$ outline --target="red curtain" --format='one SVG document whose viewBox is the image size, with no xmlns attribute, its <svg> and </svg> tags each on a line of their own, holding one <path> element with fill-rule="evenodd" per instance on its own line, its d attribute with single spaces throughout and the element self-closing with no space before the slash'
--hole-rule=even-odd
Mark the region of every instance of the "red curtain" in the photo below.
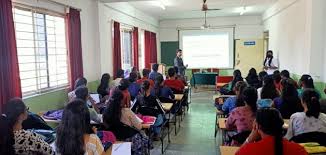
<svg viewBox="0 0 326 155">
<path fill-rule="evenodd" d="M 67 40 L 68 51 L 69 71 L 69 81 L 70 89 L 73 89 L 75 80 L 81 77 L 83 77 L 83 68 L 82 53 L 81 34 L 81 30 L 80 13 L 77 9 L 70 8 L 69 13 L 66 14 L 66 20 Z"/>
<path fill-rule="evenodd" d="M 151 68 L 151 63 L 157 63 L 157 50 L 156 35 L 155 33 L 147 31 L 145 31 L 145 36 L 144 34 L 145 40 L 145 67 L 147 68 Z"/>
<path fill-rule="evenodd" d="M 21 86 L 19 72 L 19 67 L 18 62 L 16 42 L 14 25 L 13 18 L 12 8 L 12 4 L 11 0 L 0 0 L 0 57 L 0 114 L 3 109 L 3 105 L 9 100 L 14 97 L 21 97 L 22 95 L 21 90 Z"/>
<path fill-rule="evenodd" d="M 114 78 L 116 78 L 118 69 L 121 69 L 122 66 L 121 61 L 121 44 L 120 27 L 120 23 L 114 21 L 113 28 L 113 74 Z"/>
<path fill-rule="evenodd" d="M 136 27 L 134 27 L 133 34 L 133 66 L 137 68 L 138 71 L 139 69 L 139 45 L 138 32 L 138 28 Z"/>
</svg>

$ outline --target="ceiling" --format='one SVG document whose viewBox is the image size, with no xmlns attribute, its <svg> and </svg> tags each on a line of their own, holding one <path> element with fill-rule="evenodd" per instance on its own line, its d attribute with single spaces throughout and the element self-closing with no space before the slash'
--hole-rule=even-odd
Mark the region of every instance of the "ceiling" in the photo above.
<svg viewBox="0 0 326 155">
<path fill-rule="evenodd" d="M 131 5 L 145 13 L 146 13 L 162 20 L 167 19 L 175 19 L 198 18 L 203 18 L 205 13 L 201 11 L 202 4 L 202 0 L 103 0 L 109 2 L 129 2 Z M 231 16 L 239 16 L 241 11 L 242 11 L 244 6 L 246 6 L 246 11 L 243 15 L 260 15 L 277 0 L 207 0 L 207 4 L 209 9 L 222 9 L 217 11 L 208 11 L 207 14 L 208 17 Z M 161 8 L 162 3 L 165 7 L 165 10 Z"/>
</svg>

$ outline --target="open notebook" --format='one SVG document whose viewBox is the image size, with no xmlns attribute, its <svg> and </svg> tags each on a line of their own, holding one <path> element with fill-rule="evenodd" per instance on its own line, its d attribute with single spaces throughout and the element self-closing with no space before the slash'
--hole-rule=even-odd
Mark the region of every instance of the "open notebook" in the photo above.
<svg viewBox="0 0 326 155">
<path fill-rule="evenodd" d="M 136 115 L 139 121 L 143 123 L 141 124 L 146 124 L 153 125 L 155 123 L 156 119 L 156 117 L 150 116 L 146 116 L 139 114 Z"/>
</svg>

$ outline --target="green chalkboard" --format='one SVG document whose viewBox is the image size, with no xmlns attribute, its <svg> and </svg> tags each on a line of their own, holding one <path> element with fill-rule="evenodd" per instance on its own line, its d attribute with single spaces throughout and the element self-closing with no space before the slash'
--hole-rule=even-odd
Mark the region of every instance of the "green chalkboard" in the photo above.
<svg viewBox="0 0 326 155">
<path fill-rule="evenodd" d="M 168 66 L 173 66 L 173 61 L 176 55 L 176 51 L 179 47 L 179 42 L 177 41 L 172 41 L 168 42 L 161 42 L 161 62 L 167 65 Z"/>
</svg>

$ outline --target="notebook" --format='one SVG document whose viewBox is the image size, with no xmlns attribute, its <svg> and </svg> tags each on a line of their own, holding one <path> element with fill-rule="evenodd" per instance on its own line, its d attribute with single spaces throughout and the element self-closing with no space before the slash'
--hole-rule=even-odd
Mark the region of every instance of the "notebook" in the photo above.
<svg viewBox="0 0 326 155">
<path fill-rule="evenodd" d="M 114 144 L 113 143 L 112 150 L 112 155 L 131 155 L 131 142 L 122 142 L 124 143 Z"/>
<path fill-rule="evenodd" d="M 153 124 L 155 123 L 156 119 L 156 117 L 150 116 L 146 116 L 139 114 L 137 114 L 137 118 L 140 119 L 138 120 L 144 124 L 154 125 Z"/>
<path fill-rule="evenodd" d="M 90 97 L 96 102 L 94 103 L 98 103 L 96 104 L 100 103 L 100 98 L 99 94 L 90 94 Z"/>
</svg>

